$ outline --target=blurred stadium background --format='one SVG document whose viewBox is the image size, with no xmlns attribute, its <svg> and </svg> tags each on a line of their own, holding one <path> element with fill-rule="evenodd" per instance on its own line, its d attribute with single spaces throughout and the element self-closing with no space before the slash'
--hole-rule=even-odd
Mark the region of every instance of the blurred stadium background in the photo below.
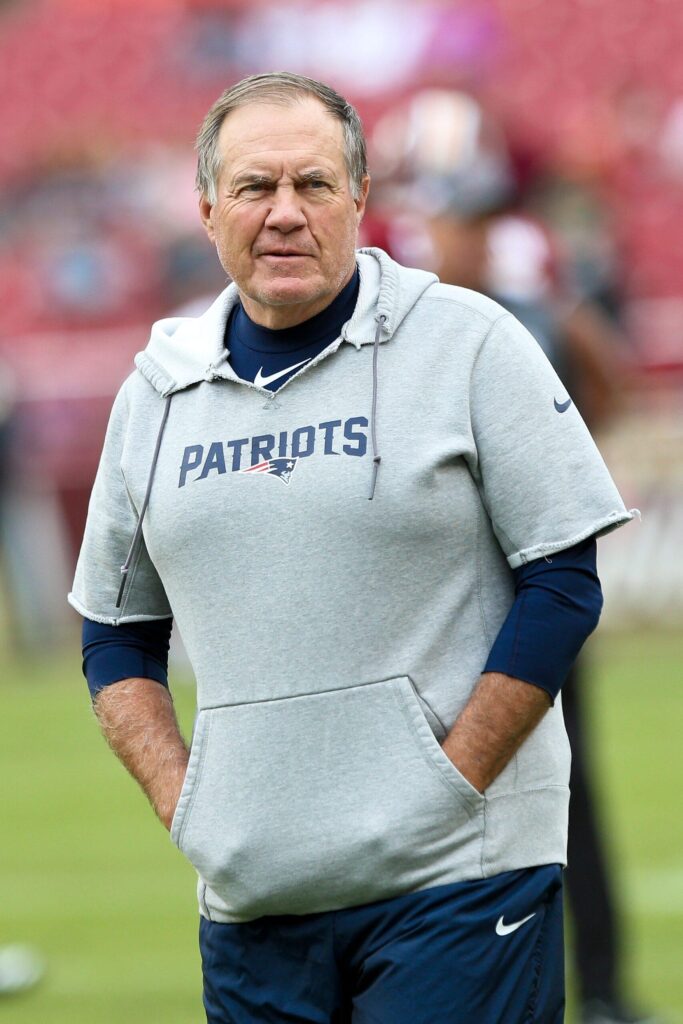
<svg viewBox="0 0 683 1024">
<path fill-rule="evenodd" d="M 363 244 L 380 244 L 405 262 L 435 265 L 434 211 L 406 187 L 405 157 L 429 118 L 410 105 L 418 90 L 449 90 L 460 103 L 460 126 L 450 147 L 425 142 L 409 175 L 423 186 L 436 166 L 449 177 L 450 161 L 469 160 L 468 139 L 490 137 L 476 152 L 499 155 L 508 190 L 484 225 L 489 272 L 514 300 L 538 299 L 573 330 L 576 350 L 599 382 L 584 395 L 601 448 L 629 506 L 642 509 L 643 520 L 601 542 L 600 567 L 607 601 L 600 635 L 591 645 L 590 723 L 606 832 L 623 905 L 625 960 L 630 992 L 669 1021 L 683 1021 L 683 826 L 679 794 L 683 769 L 683 44 L 683 4 L 678 0 L 356 0 L 322 2 L 174 0 L 4 0 L 0 5 L 0 428 L 4 453 L 1 565 L 0 664 L 0 942 L 29 941 L 42 949 L 48 968 L 40 989 L 19 999 L 0 999 L 0 1021 L 42 1024 L 118 1021 L 182 1024 L 201 1020 L 192 872 L 172 849 L 95 731 L 79 669 L 77 616 L 65 605 L 111 399 L 147 338 L 150 321 L 185 306 L 203 307 L 226 282 L 197 218 L 192 142 L 205 110 L 227 85 L 255 71 L 287 69 L 328 80 L 358 106 L 370 135 L 376 198 L 364 225 Z M 178 647 L 176 690 L 186 724 L 192 717 L 191 685 Z M 481 227 L 480 211 L 457 207 L 458 218 Z M 413 118 L 419 126 L 407 142 L 398 129 Z M 599 317 L 596 331 L 586 328 L 586 311 Z"/>
</svg>

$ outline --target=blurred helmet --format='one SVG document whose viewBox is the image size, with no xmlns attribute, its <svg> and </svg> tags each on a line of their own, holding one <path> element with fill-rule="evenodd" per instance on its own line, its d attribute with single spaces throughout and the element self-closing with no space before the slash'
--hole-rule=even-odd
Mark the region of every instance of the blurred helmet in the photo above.
<svg viewBox="0 0 683 1024">
<path fill-rule="evenodd" d="M 514 175 L 506 144 L 499 126 L 472 97 L 462 92 L 439 89 L 424 89 L 386 113 L 377 123 L 370 139 L 374 180 L 388 201 L 409 205 L 417 212 L 434 215 L 451 213 L 464 219 L 482 216 L 503 207 L 514 195 Z"/>
</svg>

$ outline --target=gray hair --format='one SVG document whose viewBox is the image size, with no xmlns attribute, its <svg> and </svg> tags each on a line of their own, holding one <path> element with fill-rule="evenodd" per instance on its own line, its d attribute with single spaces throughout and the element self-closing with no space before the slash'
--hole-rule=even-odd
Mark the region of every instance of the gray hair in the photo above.
<svg viewBox="0 0 683 1024">
<path fill-rule="evenodd" d="M 328 112 L 340 121 L 343 127 L 344 153 L 352 194 L 355 199 L 360 198 L 363 178 L 367 173 L 366 145 L 362 124 L 356 109 L 331 87 L 319 81 L 288 72 L 272 72 L 247 77 L 225 91 L 211 107 L 200 128 L 196 141 L 198 160 L 196 179 L 196 189 L 213 204 L 217 198 L 217 182 L 221 167 L 221 159 L 218 149 L 218 136 L 224 120 L 231 111 L 252 102 L 263 102 L 287 105 L 308 94 L 318 98 Z"/>
</svg>

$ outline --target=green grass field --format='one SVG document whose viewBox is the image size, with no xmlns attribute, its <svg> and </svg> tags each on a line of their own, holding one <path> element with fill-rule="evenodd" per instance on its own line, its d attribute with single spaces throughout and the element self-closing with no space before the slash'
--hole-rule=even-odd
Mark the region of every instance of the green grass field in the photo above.
<svg viewBox="0 0 683 1024">
<path fill-rule="evenodd" d="M 15 661 L 0 655 L 0 822 L 0 942 L 29 942 L 40 948 L 48 964 L 44 982 L 33 993 L 0 1001 L 0 1024 L 202 1024 L 194 874 L 152 816 L 144 798 L 106 748 L 91 713 L 76 653 L 43 661 Z M 616 878 L 624 903 L 627 972 L 631 993 L 646 1006 L 658 1009 L 672 1024 L 683 1021 L 683 814 L 680 794 L 683 771 L 683 639 L 673 636 L 607 635 L 593 643 L 592 727 L 605 813 L 610 823 Z M 182 722 L 188 729 L 193 710 L 192 687 L 178 683 L 174 690 Z"/>
</svg>

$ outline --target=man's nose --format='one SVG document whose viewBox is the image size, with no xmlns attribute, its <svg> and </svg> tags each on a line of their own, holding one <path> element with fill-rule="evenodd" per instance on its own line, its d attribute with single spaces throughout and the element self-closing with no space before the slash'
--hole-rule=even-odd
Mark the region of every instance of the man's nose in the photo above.
<svg viewBox="0 0 683 1024">
<path fill-rule="evenodd" d="M 266 227 L 285 233 L 293 231 L 306 225 L 306 220 L 301 199 L 295 188 L 288 186 L 282 186 L 275 189 L 272 195 L 271 204 L 265 222 Z"/>
</svg>

